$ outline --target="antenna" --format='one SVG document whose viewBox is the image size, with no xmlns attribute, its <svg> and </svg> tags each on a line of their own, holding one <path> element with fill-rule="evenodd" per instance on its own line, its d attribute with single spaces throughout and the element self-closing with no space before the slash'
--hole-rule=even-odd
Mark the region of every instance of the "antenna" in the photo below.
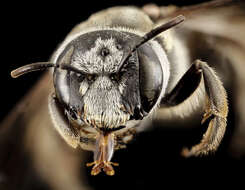
<svg viewBox="0 0 245 190">
<path fill-rule="evenodd" d="M 121 62 L 121 63 L 117 72 L 120 72 L 121 69 L 128 59 L 132 54 L 138 48 L 142 45 L 155 37 L 161 33 L 181 23 L 185 20 L 185 17 L 182 15 L 180 15 L 165 23 L 153 29 L 149 32 L 144 35 L 141 39 L 128 53 Z"/>
<path fill-rule="evenodd" d="M 86 74 L 86 73 L 76 68 L 69 64 L 56 64 L 49 62 L 36 62 L 38 63 L 34 63 L 23 66 L 16 69 L 11 72 L 11 76 L 12 78 L 16 78 L 22 75 L 26 74 L 30 72 L 42 70 L 44 70 L 51 67 L 59 68 L 64 70 L 71 71 L 72 71 L 79 74 Z"/>
<path fill-rule="evenodd" d="M 185 18 L 183 15 L 179 15 L 168 22 L 161 25 L 152 30 L 144 35 L 138 43 L 130 50 L 129 51 L 121 62 L 121 63 L 117 72 L 120 72 L 121 69 L 128 59 L 132 54 L 135 50 L 148 41 L 152 39 L 161 33 L 179 24 L 185 20 Z M 64 70 L 71 71 L 72 71 L 79 74 L 86 74 L 86 73 L 76 68 L 69 64 L 56 64 L 49 62 L 36 62 L 38 63 L 34 63 L 26 65 L 16 69 L 11 72 L 11 77 L 16 78 L 27 73 L 35 71 L 44 70 L 51 67 L 59 68 Z"/>
</svg>

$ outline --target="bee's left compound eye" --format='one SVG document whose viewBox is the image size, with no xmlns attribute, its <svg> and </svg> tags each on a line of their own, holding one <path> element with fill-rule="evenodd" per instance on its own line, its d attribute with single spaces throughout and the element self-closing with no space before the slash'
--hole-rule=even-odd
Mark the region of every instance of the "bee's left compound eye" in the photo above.
<svg viewBox="0 0 245 190">
<path fill-rule="evenodd" d="M 138 50 L 140 74 L 140 91 L 141 101 L 142 107 L 144 111 L 149 112 L 157 102 L 158 98 L 159 100 L 163 84 L 163 73 L 160 60 L 150 45 L 146 44 L 143 44 Z"/>
</svg>

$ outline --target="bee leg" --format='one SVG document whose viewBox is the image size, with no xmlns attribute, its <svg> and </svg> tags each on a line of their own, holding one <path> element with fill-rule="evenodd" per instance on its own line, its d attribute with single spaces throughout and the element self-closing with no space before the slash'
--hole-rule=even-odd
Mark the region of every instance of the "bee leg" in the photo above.
<svg viewBox="0 0 245 190">
<path fill-rule="evenodd" d="M 226 127 L 226 120 L 228 112 L 228 104 L 225 90 L 221 82 L 213 70 L 204 62 L 197 60 L 186 73 L 172 91 L 171 93 L 166 96 L 165 100 L 168 105 L 176 105 L 182 102 L 187 98 L 195 91 L 195 87 L 197 87 L 200 82 L 201 76 L 203 76 L 206 94 L 207 96 L 207 103 L 205 107 L 205 113 L 203 117 L 202 123 L 210 119 L 209 123 L 208 128 L 202 139 L 200 143 L 194 146 L 190 149 L 184 148 L 181 154 L 186 157 L 207 154 L 216 150 L 220 143 L 224 135 Z M 183 98 L 181 96 L 183 92 Z"/>
<path fill-rule="evenodd" d="M 209 123 L 208 128 L 202 139 L 200 143 L 194 146 L 189 150 L 186 148 L 183 149 L 182 154 L 183 156 L 188 157 L 193 155 L 198 156 L 196 155 L 206 154 L 215 151 L 219 145 L 224 135 L 226 127 L 226 120 L 228 113 L 228 104 L 227 99 L 226 92 L 221 82 L 212 69 L 204 62 L 197 61 L 193 64 L 195 64 L 197 68 L 201 69 L 203 74 L 205 89 L 207 96 L 207 103 L 204 116 L 203 117 L 202 123 L 209 119 L 210 119 Z"/>
<path fill-rule="evenodd" d="M 167 93 L 161 101 L 161 107 L 169 107 L 178 105 L 185 101 L 185 100 L 191 96 L 193 92 L 197 89 L 200 83 L 202 76 L 202 72 L 200 68 L 199 69 L 195 63 L 194 63 L 179 81 L 172 91 L 168 94 Z"/>
</svg>

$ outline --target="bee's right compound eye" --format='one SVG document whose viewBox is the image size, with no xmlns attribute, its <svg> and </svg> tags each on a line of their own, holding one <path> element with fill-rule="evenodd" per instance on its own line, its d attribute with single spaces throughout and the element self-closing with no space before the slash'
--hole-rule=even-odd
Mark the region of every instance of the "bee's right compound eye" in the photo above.
<svg viewBox="0 0 245 190">
<path fill-rule="evenodd" d="M 81 73 L 76 73 L 76 68 L 73 68 L 72 72 L 70 72 L 66 70 L 58 68 L 57 67 L 54 71 L 54 83 L 56 95 L 60 103 L 61 103 L 67 107 L 73 107 L 77 109 L 77 111 L 81 111 L 83 105 L 81 95 L 79 91 L 80 84 L 85 77 L 86 77 L 85 74 Z M 58 58 L 58 63 L 56 64 L 62 65 L 66 64 L 66 65 L 70 66 L 71 62 L 72 54 L 73 56 L 74 47 L 68 45 L 66 49 L 65 47 L 64 53 L 60 54 L 61 58 Z"/>
</svg>

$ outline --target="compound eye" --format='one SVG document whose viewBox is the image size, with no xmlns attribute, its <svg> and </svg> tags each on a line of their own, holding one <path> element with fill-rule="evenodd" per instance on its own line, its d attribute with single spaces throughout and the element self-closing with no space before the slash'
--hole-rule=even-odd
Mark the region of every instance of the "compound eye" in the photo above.
<svg viewBox="0 0 245 190">
<path fill-rule="evenodd" d="M 79 92 L 80 84 L 84 79 L 86 77 L 85 75 L 72 72 L 60 69 L 61 68 L 55 68 L 53 78 L 54 76 L 54 83 L 56 95 L 60 103 L 66 107 L 75 107 L 77 111 L 81 111 L 83 106 L 83 101 L 80 93 Z M 58 65 L 65 64 L 70 64 L 71 62 L 71 58 L 73 54 L 74 48 L 73 46 L 68 46 L 60 56 L 57 61 Z"/>
<path fill-rule="evenodd" d="M 160 95 L 163 83 L 163 73 L 162 69 L 161 64 L 158 57 L 150 45 L 146 44 L 143 44 L 138 50 L 139 63 L 140 73 L 140 91 L 141 101 L 142 107 L 145 112 L 150 112 L 151 110 L 157 102 L 157 101 L 160 97 Z"/>
</svg>

